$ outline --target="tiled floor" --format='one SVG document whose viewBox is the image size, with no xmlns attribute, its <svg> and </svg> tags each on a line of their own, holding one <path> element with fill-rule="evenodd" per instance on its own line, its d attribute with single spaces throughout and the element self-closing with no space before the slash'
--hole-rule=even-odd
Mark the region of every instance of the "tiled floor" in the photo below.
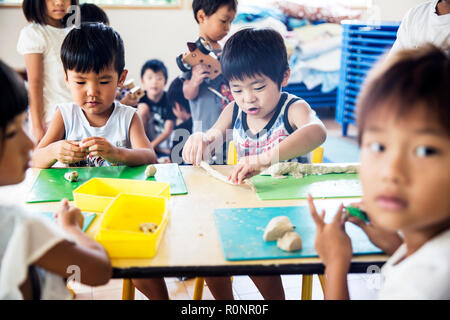
<svg viewBox="0 0 450 320">
<path fill-rule="evenodd" d="M 75 286 L 76 296 L 76 300 L 120 300 L 122 296 L 122 279 L 112 279 L 107 285 L 93 288 L 81 285 Z M 350 295 L 351 299 L 362 300 L 368 300 L 375 299 L 377 295 L 377 290 L 373 288 L 372 275 L 360 274 L 350 274 L 348 277 Z M 233 276 L 233 292 L 236 300 L 262 300 L 262 297 L 249 277 L 245 276 Z M 192 300 L 194 288 L 194 279 L 181 281 L 176 278 L 165 278 L 171 300 Z M 301 275 L 282 275 L 282 280 L 287 300 L 301 300 Z M 323 293 L 318 278 L 314 275 L 312 300 L 323 300 Z M 203 300 L 212 300 L 214 299 L 206 285 L 203 294 Z M 136 289 L 135 300 L 146 300 L 147 298 Z"/>
<path fill-rule="evenodd" d="M 107 285 L 94 288 L 79 285 L 73 289 L 77 292 L 76 299 L 83 300 L 120 300 L 122 296 L 122 279 L 112 279 Z M 374 283 L 372 274 L 350 274 L 348 278 L 350 295 L 351 299 L 375 299 L 377 295 L 377 290 L 372 288 Z M 233 290 L 235 299 L 242 300 L 262 300 L 261 295 L 249 277 L 245 276 L 233 276 Z M 193 297 L 195 279 L 191 279 L 184 281 L 180 281 L 176 278 L 165 278 L 169 293 L 170 299 L 177 300 L 191 300 Z M 348 142 L 356 144 L 356 128 L 353 126 L 349 126 L 348 137 L 341 137 L 341 126 L 335 122 L 333 113 L 328 110 L 318 110 L 318 114 L 326 126 L 329 135 L 341 138 Z M 291 300 L 299 300 L 301 297 L 301 275 L 283 275 L 282 278 L 286 299 Z M 318 277 L 314 275 L 313 284 L 313 292 L 312 296 L 313 300 L 319 300 L 323 299 L 323 294 Z M 212 300 L 213 296 L 205 285 L 203 296 L 203 300 Z M 136 290 L 135 300 L 146 300 L 145 296 Z"/>
</svg>

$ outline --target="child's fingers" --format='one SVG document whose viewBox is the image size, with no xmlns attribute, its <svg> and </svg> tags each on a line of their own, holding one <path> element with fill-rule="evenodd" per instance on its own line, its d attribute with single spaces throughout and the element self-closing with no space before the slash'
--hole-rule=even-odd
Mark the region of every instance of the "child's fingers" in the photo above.
<svg viewBox="0 0 450 320">
<path fill-rule="evenodd" d="M 316 226 L 321 227 L 324 225 L 324 220 L 323 220 L 325 212 L 323 209 L 322 214 L 321 218 L 318 214 L 314 204 L 312 196 L 308 192 L 308 203 L 310 211 L 310 213 L 316 225 Z"/>
<path fill-rule="evenodd" d="M 333 219 L 333 223 L 341 225 L 342 223 L 342 216 L 344 212 L 344 205 L 341 203 Z"/>
</svg>

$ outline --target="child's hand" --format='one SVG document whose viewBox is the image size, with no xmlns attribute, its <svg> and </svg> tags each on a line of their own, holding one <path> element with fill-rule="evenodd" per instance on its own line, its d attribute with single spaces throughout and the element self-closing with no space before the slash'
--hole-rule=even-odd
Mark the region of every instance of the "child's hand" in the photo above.
<svg viewBox="0 0 450 320">
<path fill-rule="evenodd" d="M 195 83 L 197 86 L 201 84 L 204 80 L 210 76 L 210 72 L 208 70 L 207 66 L 202 64 L 197 64 L 199 65 L 195 65 L 192 69 L 192 72 L 191 81 Z"/>
<path fill-rule="evenodd" d="M 348 270 L 353 255 L 351 241 L 344 229 L 344 223 L 342 219 L 343 213 L 343 205 L 341 204 L 332 222 L 327 225 L 324 221 L 325 212 L 324 209 L 319 217 L 314 204 L 312 196 L 308 193 L 308 202 L 311 215 L 317 227 L 315 245 L 316 250 L 326 267 L 329 267 L 330 265 L 343 267 Z"/>
<path fill-rule="evenodd" d="M 386 231 L 375 224 L 372 219 L 370 223 L 366 223 L 366 222 L 358 218 L 353 216 L 349 216 L 346 220 L 360 227 L 367 235 L 370 241 L 376 246 L 382 250 L 389 255 L 393 254 L 403 242 L 399 235 L 395 232 Z M 363 202 L 349 204 L 354 207 L 356 207 L 366 212 Z M 368 214 L 369 218 L 370 216 L 369 212 Z"/>
<path fill-rule="evenodd" d="M 117 148 L 112 145 L 106 138 L 102 137 L 88 137 L 90 138 L 83 139 L 80 143 L 80 148 L 87 151 L 91 156 L 99 156 L 108 161 L 113 161 L 117 160 Z"/>
<path fill-rule="evenodd" d="M 201 132 L 196 132 L 191 135 L 186 142 L 185 146 L 183 147 L 182 156 L 183 160 L 187 163 L 191 163 L 199 167 L 201 161 L 204 160 L 203 157 L 204 152 L 208 146 L 209 142 L 206 138 L 205 134 Z"/>
<path fill-rule="evenodd" d="M 248 156 L 240 159 L 237 165 L 233 169 L 231 173 L 228 178 L 231 182 L 235 183 L 240 184 L 242 183 L 244 179 L 250 178 L 255 175 L 259 173 L 265 165 L 262 163 L 260 155 L 251 155 L 253 156 Z"/>
<path fill-rule="evenodd" d="M 68 200 L 65 198 L 61 200 L 61 207 L 54 215 L 58 224 L 63 228 L 79 227 L 81 229 L 84 223 L 84 218 L 82 214 L 80 209 L 76 207 L 70 206 Z"/>
<path fill-rule="evenodd" d="M 75 163 L 80 161 L 85 160 L 88 153 L 83 150 L 79 145 L 79 141 L 61 140 L 55 143 L 56 153 L 56 159 L 60 162 L 64 164 L 68 164 Z"/>
<path fill-rule="evenodd" d="M 125 96 L 120 102 L 122 104 L 129 106 L 136 106 L 138 103 L 140 99 L 136 97 L 137 96 L 131 94 L 131 92 L 127 92 Z"/>
</svg>

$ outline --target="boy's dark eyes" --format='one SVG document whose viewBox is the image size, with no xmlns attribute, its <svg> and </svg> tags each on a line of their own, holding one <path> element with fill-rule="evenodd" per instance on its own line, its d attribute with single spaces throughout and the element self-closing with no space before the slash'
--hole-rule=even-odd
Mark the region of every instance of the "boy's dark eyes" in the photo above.
<svg viewBox="0 0 450 320">
<path fill-rule="evenodd" d="M 422 157 L 430 156 L 434 155 L 438 153 L 438 150 L 432 147 L 424 146 L 420 146 L 414 150 L 417 156 Z"/>
<path fill-rule="evenodd" d="M 385 146 L 377 142 L 373 142 L 368 145 L 370 146 L 368 146 L 371 151 L 376 152 L 383 152 L 385 150 Z"/>
<path fill-rule="evenodd" d="M 258 87 L 255 88 L 255 90 L 259 91 L 265 88 L 265 85 Z"/>
<path fill-rule="evenodd" d="M 18 133 L 16 132 L 18 131 L 14 130 L 10 132 L 5 134 L 5 138 L 8 139 L 12 138 Z"/>
</svg>

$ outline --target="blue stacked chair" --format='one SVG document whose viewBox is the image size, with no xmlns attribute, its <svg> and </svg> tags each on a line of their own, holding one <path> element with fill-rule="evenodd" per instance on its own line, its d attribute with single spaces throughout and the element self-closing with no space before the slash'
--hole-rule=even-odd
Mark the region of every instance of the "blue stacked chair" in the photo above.
<svg viewBox="0 0 450 320">
<path fill-rule="evenodd" d="M 312 108 L 329 107 L 335 108 L 336 104 L 337 93 L 337 89 L 325 93 L 321 91 L 322 85 L 318 85 L 310 90 L 306 87 L 304 83 L 297 83 L 293 84 L 290 84 L 283 88 L 283 91 L 290 93 L 299 97 L 303 99 L 308 102 L 308 103 Z"/>
<path fill-rule="evenodd" d="M 351 21 L 347 20 L 342 22 L 343 30 L 343 39 L 341 63 L 340 78 L 337 95 L 337 105 L 335 117 L 337 122 L 341 124 L 343 137 L 347 135 L 348 124 L 356 124 L 355 106 L 360 89 L 367 74 L 379 57 L 390 50 L 396 39 L 397 32 L 400 22 L 394 22 L 370 23 L 359 21 Z"/>
</svg>

